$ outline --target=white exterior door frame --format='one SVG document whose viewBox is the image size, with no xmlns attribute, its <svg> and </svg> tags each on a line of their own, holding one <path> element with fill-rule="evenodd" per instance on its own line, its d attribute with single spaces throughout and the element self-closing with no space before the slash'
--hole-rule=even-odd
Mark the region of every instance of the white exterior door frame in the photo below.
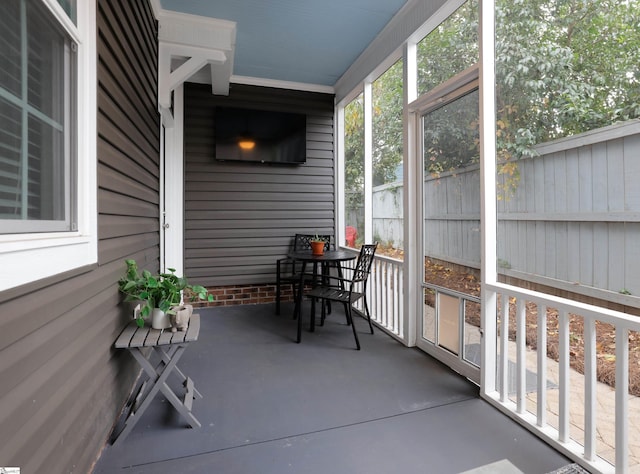
<svg viewBox="0 0 640 474">
<path fill-rule="evenodd" d="M 164 128 L 164 156 L 161 162 L 164 166 L 161 170 L 161 206 L 160 210 L 161 242 L 162 255 L 161 260 L 161 268 L 164 272 L 168 268 L 174 268 L 179 276 L 184 274 L 184 141 L 184 86 L 180 85 L 174 89 L 173 114 L 173 126 Z"/>
</svg>

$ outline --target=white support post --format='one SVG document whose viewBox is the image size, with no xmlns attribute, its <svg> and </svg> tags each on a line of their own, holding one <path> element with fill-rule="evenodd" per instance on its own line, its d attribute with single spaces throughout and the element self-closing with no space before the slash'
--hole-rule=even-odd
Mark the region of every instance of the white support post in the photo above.
<svg viewBox="0 0 640 474">
<path fill-rule="evenodd" d="M 165 129 L 165 144 L 164 197 L 165 204 L 164 209 L 165 213 L 164 226 L 164 246 L 165 268 L 175 268 L 178 275 L 184 275 L 184 262 L 183 247 L 184 231 L 183 227 L 184 217 L 184 160 L 183 151 L 184 129 L 184 109 L 183 86 L 181 85 L 174 90 L 174 127 Z"/>
<path fill-rule="evenodd" d="M 404 186 L 403 205 L 403 236 L 405 253 L 404 264 L 404 299 L 403 303 L 405 310 L 401 316 L 403 320 L 404 337 L 407 345 L 412 346 L 416 345 L 418 327 L 417 319 L 422 317 L 423 306 L 422 301 L 422 266 L 420 262 L 422 257 L 421 232 L 420 218 L 421 214 L 421 197 L 417 194 L 421 192 L 420 181 L 422 177 L 420 161 L 418 154 L 417 114 L 408 110 L 408 105 L 417 99 L 417 44 L 413 41 L 405 44 L 403 54 L 404 76 L 404 131 L 403 182 Z"/>
<path fill-rule="evenodd" d="M 336 111 L 335 116 L 334 139 L 335 147 L 334 162 L 336 165 L 334 168 L 334 178 L 336 182 L 336 188 L 334 197 L 336 221 L 335 238 L 336 249 L 345 243 L 345 225 L 346 227 L 345 204 L 346 200 L 345 196 L 344 159 L 344 104 L 340 103 L 335 106 Z"/>
<path fill-rule="evenodd" d="M 481 0 L 479 4 L 480 29 L 479 78 L 480 106 L 480 161 L 481 211 L 481 298 L 482 304 L 481 313 L 482 353 L 481 360 L 481 395 L 495 390 L 496 374 L 496 307 L 497 301 L 496 292 L 486 290 L 486 283 L 497 283 L 497 216 L 496 193 L 496 145 L 495 126 L 496 122 L 495 109 L 496 100 L 495 93 L 495 0 Z M 502 354 L 503 360 L 507 354 Z"/>
<path fill-rule="evenodd" d="M 372 181 L 373 175 L 372 164 L 373 136 L 373 121 L 372 117 L 373 113 L 372 92 L 372 84 L 369 80 L 364 83 L 363 101 L 364 129 L 364 211 L 365 243 L 373 243 L 373 224 L 373 202 L 372 195 L 373 185 Z"/>
</svg>

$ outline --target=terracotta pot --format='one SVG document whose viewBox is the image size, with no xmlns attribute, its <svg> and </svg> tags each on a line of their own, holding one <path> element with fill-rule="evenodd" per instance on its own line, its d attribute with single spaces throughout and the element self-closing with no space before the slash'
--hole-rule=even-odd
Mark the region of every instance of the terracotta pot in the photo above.
<svg viewBox="0 0 640 474">
<path fill-rule="evenodd" d="M 325 243 L 320 241 L 311 241 L 310 243 L 313 255 L 323 255 Z"/>
</svg>

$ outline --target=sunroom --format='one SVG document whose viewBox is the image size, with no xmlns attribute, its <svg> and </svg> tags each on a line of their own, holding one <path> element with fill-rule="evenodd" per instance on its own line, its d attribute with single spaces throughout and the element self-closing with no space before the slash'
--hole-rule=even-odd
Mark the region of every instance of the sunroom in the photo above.
<svg viewBox="0 0 640 474">
<path fill-rule="evenodd" d="M 633 472 L 640 462 L 637 427 L 632 421 L 640 394 L 640 299 L 640 185 L 640 76 L 640 6 L 636 0 L 622 2 L 537 0 L 459 0 L 333 3 L 320 7 L 298 3 L 219 5 L 163 0 L 134 3 L 98 0 L 94 14 L 97 25 L 97 182 L 87 164 L 70 169 L 70 179 L 97 189 L 94 200 L 79 200 L 78 221 L 87 225 L 87 257 L 69 267 L 2 286 L 3 372 L 10 382 L 1 394 L 8 402 L 1 418 L 16 436 L 0 450 L 15 465 L 41 466 L 49 459 L 54 472 L 67 470 L 85 436 L 93 449 L 102 442 L 136 376 L 135 368 L 111 347 L 128 316 L 115 289 L 125 258 L 134 258 L 147 268 L 173 268 L 216 293 L 217 305 L 272 304 L 276 260 L 286 255 L 294 233 L 330 234 L 336 247 L 355 252 L 364 243 L 379 242 L 368 288 L 369 305 L 376 328 L 407 347 L 416 347 L 478 385 L 482 399 L 591 472 Z M 306 117 L 304 157 L 289 155 L 286 163 L 270 163 L 267 156 L 228 155 L 219 146 L 224 115 L 240 112 L 250 136 L 252 120 L 274 121 L 283 114 Z M 318 24 L 337 37 L 372 35 L 352 59 L 336 69 L 324 61 L 337 53 L 320 39 L 292 40 L 282 21 L 311 36 Z M 89 435 L 78 417 L 53 414 L 67 407 L 94 367 L 106 374 L 90 384 L 81 408 L 100 429 Z M 62 425 L 74 448 L 45 436 L 43 426 Z M 6 268 L 17 268 L 23 258 L 13 231 L 3 255 L 17 256 Z M 2 102 L 31 114 L 14 90 L 2 88 Z M 75 2 L 43 1 L 56 18 L 74 9 Z M 260 52 L 260 48 L 286 51 L 298 71 Z M 378 26 L 364 32 L 346 11 L 359 12 Z M 39 444 L 48 449 L 35 460 L 27 460 L 27 447 Z M 90 408 L 92 397 L 108 391 L 115 379 L 119 388 Z M 33 398 L 33 413 L 47 416 L 41 424 L 18 397 Z M 103 316 L 96 330 L 84 326 L 90 314 Z M 63 29 L 80 29 L 85 6 L 78 5 L 79 28 L 60 20 Z M 28 18 L 27 1 L 15 1 L 21 18 Z M 46 363 L 54 366 L 56 377 L 38 373 Z M 305 56 L 317 58 L 312 71 L 304 68 Z M 89 465 L 96 452 L 85 454 L 80 466 Z M 57 446 L 66 454 L 64 462 L 53 453 Z M 21 317 L 36 312 L 44 315 L 18 322 Z M 90 44 L 82 30 L 75 39 Z M 65 54 L 74 55 L 73 41 Z"/>
<path fill-rule="evenodd" d="M 228 232 L 251 212 L 259 212 L 265 238 L 280 238 L 282 229 L 334 234 L 338 245 L 357 248 L 361 243 L 377 241 L 380 247 L 372 275 L 371 304 L 376 323 L 409 347 L 415 345 L 480 385 L 483 397 L 594 470 L 609 470 L 600 453 L 622 473 L 629 467 L 628 393 L 634 394 L 635 351 L 638 271 L 634 263 L 638 202 L 635 179 L 640 171 L 633 158 L 639 138 L 637 79 L 635 68 L 633 2 L 612 8 L 590 2 L 576 4 L 452 1 L 439 6 L 409 1 L 335 84 L 334 169 L 318 169 L 326 151 L 323 139 L 330 123 L 308 113 L 307 163 L 285 182 L 290 198 L 279 193 L 277 206 L 260 193 L 264 208 L 250 205 L 245 190 L 267 187 L 283 177 L 251 177 L 255 167 L 233 164 L 212 169 L 202 161 L 211 160 L 206 141 L 214 124 L 204 122 L 205 111 L 248 91 L 233 83 L 227 99 L 206 98 L 209 87 L 185 85 L 185 262 L 187 274 L 198 276 L 213 286 L 221 284 L 210 268 L 225 260 L 240 273 L 242 264 L 233 264 L 229 251 L 206 252 L 206 239 L 219 237 L 223 227 L 210 221 L 228 222 Z M 570 403 L 573 367 L 583 373 L 581 413 Z M 598 398 L 598 380 L 617 388 L 609 394 L 616 409 L 605 414 Z M 328 191 L 332 206 L 301 207 L 299 203 Z M 605 422 L 616 434 L 615 450 L 609 450 L 598 436 Z M 225 216 L 202 203 L 218 193 Z M 552 394 L 547 393 L 549 363 L 556 366 Z M 248 284 L 261 283 L 254 264 Z M 254 222 L 234 236 L 240 238 L 254 230 Z M 534 391 L 526 386 L 531 376 L 538 380 Z M 615 56 L 614 69 L 601 58 Z M 314 165 L 313 179 L 303 176 Z M 605 22 L 596 32 L 592 24 Z M 619 40 L 611 46 L 609 34 Z"/>
</svg>

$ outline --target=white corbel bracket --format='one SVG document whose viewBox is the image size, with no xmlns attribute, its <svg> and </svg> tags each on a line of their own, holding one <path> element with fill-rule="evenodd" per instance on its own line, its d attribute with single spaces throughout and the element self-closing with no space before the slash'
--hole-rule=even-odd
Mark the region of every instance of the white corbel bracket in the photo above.
<svg viewBox="0 0 640 474">
<path fill-rule="evenodd" d="M 168 45 L 161 42 L 159 46 L 159 70 L 158 99 L 160 107 L 171 108 L 171 92 L 190 78 L 204 67 L 208 65 L 212 65 L 212 71 L 216 71 L 218 67 L 225 69 L 224 66 L 228 59 L 225 53 L 219 50 L 208 50 L 204 48 L 180 45 Z M 172 63 L 185 58 L 189 58 L 172 71 Z M 228 78 L 226 88 L 228 89 Z"/>
<path fill-rule="evenodd" d="M 162 10 L 159 16 L 158 100 L 159 109 L 171 110 L 171 93 L 178 87 L 190 79 L 196 82 L 211 82 L 213 94 L 228 95 L 230 78 L 233 71 L 233 59 L 235 47 L 236 27 L 235 22 L 173 12 Z M 205 74 L 198 74 L 201 70 Z"/>
</svg>

